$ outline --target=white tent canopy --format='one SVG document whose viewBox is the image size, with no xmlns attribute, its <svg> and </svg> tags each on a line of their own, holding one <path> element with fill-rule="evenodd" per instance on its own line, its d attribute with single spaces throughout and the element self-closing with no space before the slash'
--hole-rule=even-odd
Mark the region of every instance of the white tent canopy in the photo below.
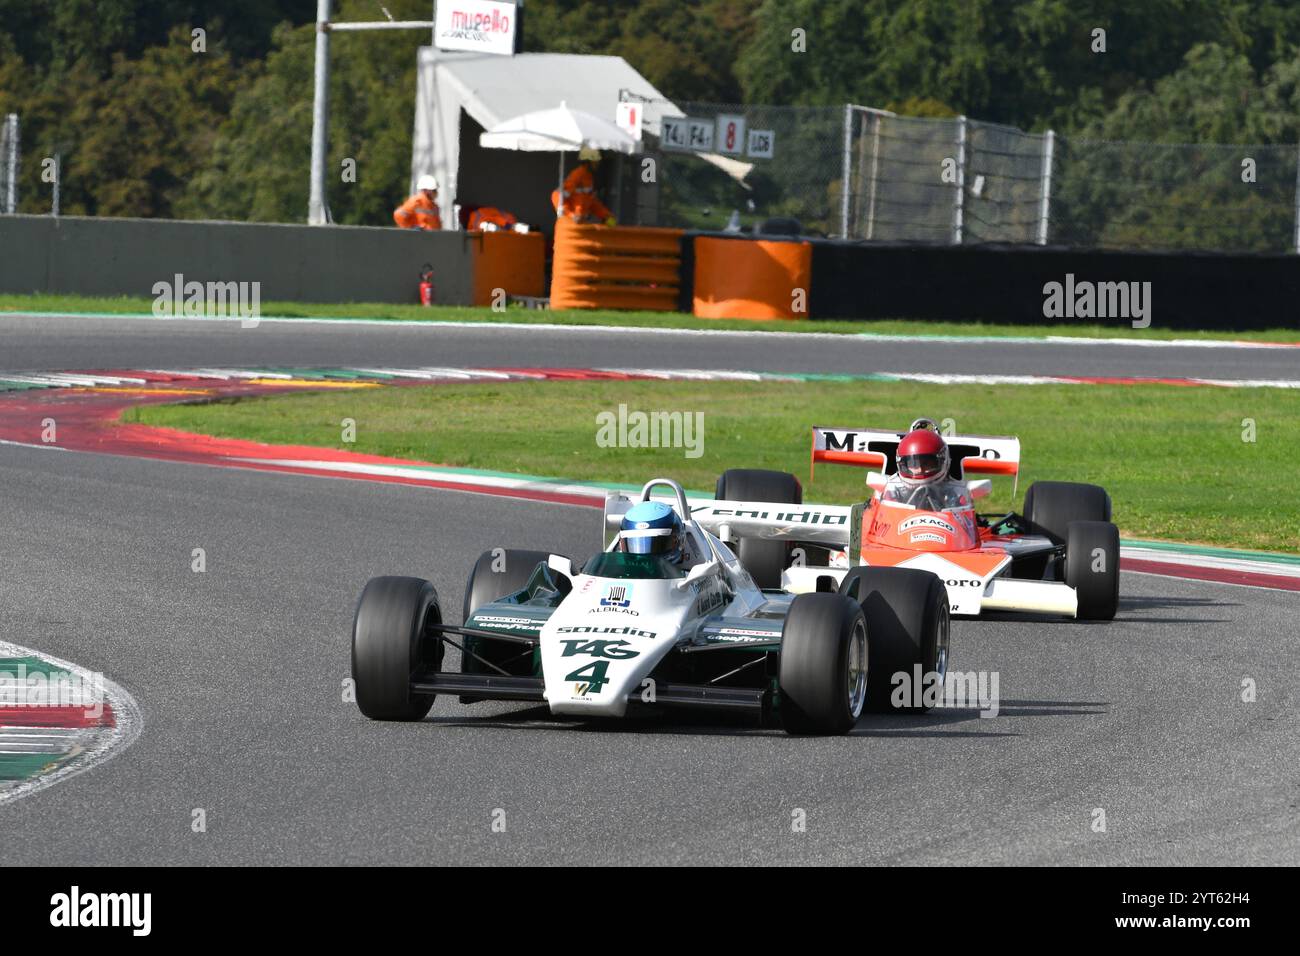
<svg viewBox="0 0 1300 956">
<path fill-rule="evenodd" d="M 619 96 L 644 102 L 643 131 L 658 137 L 661 117 L 684 115 L 621 57 L 542 53 L 532 53 L 506 57 L 439 51 L 426 46 L 420 49 L 411 183 L 422 173 L 433 173 L 443 185 L 438 198 L 444 222 L 450 223 L 459 185 L 462 110 L 486 131 L 521 115 L 553 109 L 563 101 L 568 107 L 608 121 L 614 129 Z"/>
<path fill-rule="evenodd" d="M 489 129 L 480 136 L 480 145 L 486 148 L 509 149 L 523 151 L 577 151 L 584 147 L 631 154 L 640 150 L 637 141 L 614 123 L 562 103 L 559 107 L 530 113 L 504 121 Z"/>
</svg>

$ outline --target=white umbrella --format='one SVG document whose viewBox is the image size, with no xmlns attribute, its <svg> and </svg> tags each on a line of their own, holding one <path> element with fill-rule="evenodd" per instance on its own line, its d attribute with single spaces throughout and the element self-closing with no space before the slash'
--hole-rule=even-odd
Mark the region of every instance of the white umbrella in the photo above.
<svg viewBox="0 0 1300 956">
<path fill-rule="evenodd" d="M 495 148 L 522 151 L 557 152 L 559 156 L 559 183 L 561 189 L 565 178 L 564 153 L 580 150 L 585 147 L 631 154 L 640 151 L 640 143 L 614 123 L 589 113 L 570 108 L 563 101 L 560 107 L 528 113 L 497 124 L 480 135 L 480 145 L 485 148 Z"/>
</svg>

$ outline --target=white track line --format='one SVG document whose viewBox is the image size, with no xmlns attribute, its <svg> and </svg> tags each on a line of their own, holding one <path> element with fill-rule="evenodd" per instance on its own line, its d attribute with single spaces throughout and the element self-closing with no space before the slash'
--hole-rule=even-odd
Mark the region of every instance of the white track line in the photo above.
<svg viewBox="0 0 1300 956">
<path fill-rule="evenodd" d="M 258 324 L 378 326 L 419 328 L 427 330 L 458 329 L 512 333 L 531 332 L 610 335 L 689 336 L 771 339 L 794 341 L 843 341 L 850 340 L 907 343 L 1005 345 L 1010 344 L 1109 347 L 1244 349 L 1300 348 L 1300 343 L 1183 338 L 1179 339 L 1127 338 L 1121 337 L 1093 338 L 1067 335 L 1023 336 L 861 333 L 847 332 L 786 332 L 771 330 L 689 329 L 547 323 L 494 322 L 467 320 L 410 320 L 396 319 L 259 317 Z M 185 323 L 202 322 L 240 324 L 246 321 L 238 316 L 159 318 L 141 314 L 34 313 L 0 312 L 0 320 L 34 317 L 71 318 L 92 321 L 144 321 Z"/>
</svg>

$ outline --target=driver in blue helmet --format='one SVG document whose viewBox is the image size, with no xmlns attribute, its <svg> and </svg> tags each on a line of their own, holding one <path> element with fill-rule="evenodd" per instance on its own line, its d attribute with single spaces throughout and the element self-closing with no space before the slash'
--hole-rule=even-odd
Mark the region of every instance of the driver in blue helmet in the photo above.
<svg viewBox="0 0 1300 956">
<path fill-rule="evenodd" d="M 683 524 L 675 510 L 661 502 L 645 501 L 634 505 L 622 518 L 619 550 L 632 554 L 650 554 L 663 556 L 672 563 L 679 566 L 683 565 Z"/>
</svg>

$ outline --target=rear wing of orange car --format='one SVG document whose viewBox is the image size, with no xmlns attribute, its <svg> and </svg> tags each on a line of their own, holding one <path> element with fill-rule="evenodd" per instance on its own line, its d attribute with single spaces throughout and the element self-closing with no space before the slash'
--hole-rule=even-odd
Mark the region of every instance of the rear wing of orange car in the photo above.
<svg viewBox="0 0 1300 956">
<path fill-rule="evenodd" d="M 875 469 L 887 476 L 892 475 L 897 471 L 896 452 L 905 432 L 863 428 L 838 428 L 814 426 L 812 430 L 812 447 L 810 467 L 810 482 L 817 462 L 842 464 Z M 951 454 L 950 477 L 963 481 L 970 475 L 1008 476 L 1018 480 L 1021 452 L 1020 440 L 1014 437 L 962 435 L 944 435 Z"/>
</svg>

